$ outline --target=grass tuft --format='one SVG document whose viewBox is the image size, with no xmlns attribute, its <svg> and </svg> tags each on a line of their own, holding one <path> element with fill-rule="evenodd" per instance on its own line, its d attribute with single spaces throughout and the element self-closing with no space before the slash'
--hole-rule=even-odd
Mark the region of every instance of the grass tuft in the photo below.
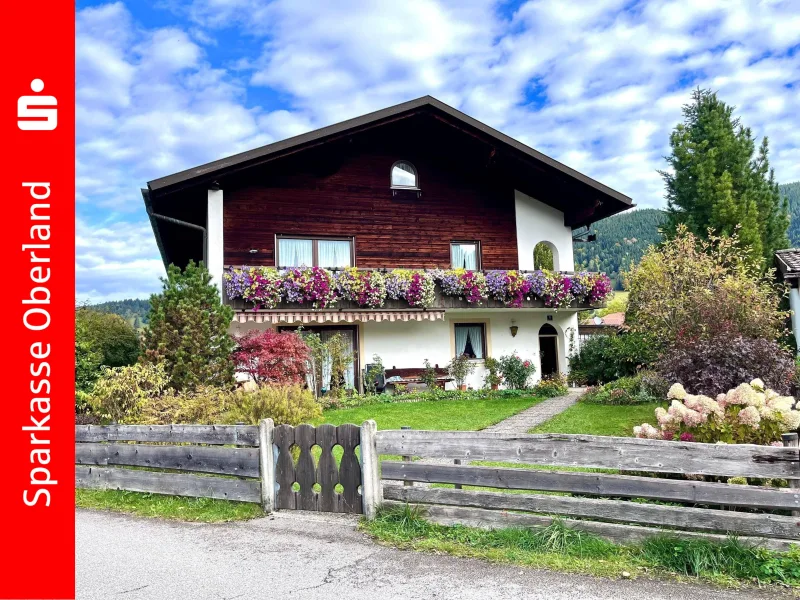
<svg viewBox="0 0 800 600">
<path fill-rule="evenodd" d="M 76 507 L 107 510 L 143 516 L 194 522 L 225 522 L 251 519 L 264 515 L 259 504 L 204 498 L 193 498 L 114 490 L 76 489 Z"/>
</svg>

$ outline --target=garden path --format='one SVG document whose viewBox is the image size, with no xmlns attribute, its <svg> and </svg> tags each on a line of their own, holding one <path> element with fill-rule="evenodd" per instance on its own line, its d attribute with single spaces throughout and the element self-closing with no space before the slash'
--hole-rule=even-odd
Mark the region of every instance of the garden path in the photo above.
<svg viewBox="0 0 800 600">
<path fill-rule="evenodd" d="M 569 393 L 563 396 L 554 397 L 541 402 L 506 419 L 496 424 L 483 429 L 482 431 L 509 434 L 525 434 L 531 429 L 550 419 L 576 403 L 580 395 L 584 392 L 586 388 L 570 388 Z"/>
</svg>

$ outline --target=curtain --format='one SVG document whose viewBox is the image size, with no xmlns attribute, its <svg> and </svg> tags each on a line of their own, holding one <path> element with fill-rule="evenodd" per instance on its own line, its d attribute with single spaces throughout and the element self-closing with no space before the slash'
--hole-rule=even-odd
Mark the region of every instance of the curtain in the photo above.
<svg viewBox="0 0 800 600">
<path fill-rule="evenodd" d="M 467 334 L 475 355 L 475 359 L 483 359 L 483 328 L 479 325 L 476 325 L 463 328 L 469 332 Z"/>
<path fill-rule="evenodd" d="M 452 268 L 464 268 L 468 270 L 477 270 L 477 248 L 475 244 L 461 244 L 457 243 L 451 245 L 452 251 Z"/>
<path fill-rule="evenodd" d="M 280 267 L 288 267 L 313 266 L 313 244 L 312 240 L 308 240 L 284 238 L 278 238 Z"/>
<path fill-rule="evenodd" d="M 456 356 L 461 356 L 464 352 L 466 348 L 467 341 L 468 335 L 468 327 L 456 326 L 454 327 L 455 341 L 455 350 Z"/>
<path fill-rule="evenodd" d="M 403 162 L 397 164 L 392 168 L 391 181 L 392 186 L 411 187 L 417 187 L 417 177 L 413 167 L 407 163 L 401 163 Z"/>
<path fill-rule="evenodd" d="M 351 245 L 349 241 L 345 240 L 318 240 L 318 256 L 319 266 L 325 268 L 342 268 L 351 266 Z"/>
</svg>

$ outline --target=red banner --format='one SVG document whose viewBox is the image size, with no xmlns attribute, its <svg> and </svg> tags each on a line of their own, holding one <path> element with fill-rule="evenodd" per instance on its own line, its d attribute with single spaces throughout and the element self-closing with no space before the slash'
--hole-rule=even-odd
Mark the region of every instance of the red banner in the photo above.
<svg viewBox="0 0 800 600">
<path fill-rule="evenodd" d="M 75 598 L 74 484 L 74 388 L 75 84 L 75 4 L 62 0 L 41 0 L 34 2 L 4 2 L 4 32 L 0 39 L 3 61 L 2 110 L 0 114 L 4 152 L 3 234 L 0 238 L 7 267 L 2 297 L 5 335 L 3 342 L 3 412 L 0 418 L 0 440 L 3 450 L 0 508 L 2 543 L 0 557 L 0 599 L 56 599 Z"/>
</svg>

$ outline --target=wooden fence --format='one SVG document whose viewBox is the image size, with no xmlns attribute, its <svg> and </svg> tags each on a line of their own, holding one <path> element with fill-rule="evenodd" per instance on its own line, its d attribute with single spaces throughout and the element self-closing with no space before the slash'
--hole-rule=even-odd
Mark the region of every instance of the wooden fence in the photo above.
<svg viewBox="0 0 800 600">
<path fill-rule="evenodd" d="M 684 537 L 701 536 L 715 538 L 731 533 L 775 549 L 786 549 L 791 543 L 800 543 L 800 512 L 800 488 L 800 453 L 797 447 L 771 447 L 747 445 L 720 445 L 578 435 L 543 434 L 510 436 L 498 433 L 391 430 L 377 433 L 377 450 L 380 455 L 402 455 L 405 462 L 386 461 L 382 463 L 382 479 L 406 482 L 406 485 L 384 485 L 383 496 L 386 505 L 411 503 L 423 507 L 430 520 L 445 524 L 459 523 L 487 527 L 548 525 L 556 515 L 572 526 L 625 544 L 665 532 L 664 528 Z M 703 481 L 717 477 L 724 479 L 739 476 L 762 479 L 789 479 L 789 489 Z M 545 469 L 416 462 L 410 461 L 411 457 L 532 464 Z M 429 484 L 453 484 L 453 488 L 408 485 L 414 481 Z M 540 491 L 548 494 L 512 494 L 501 490 Z M 645 476 L 649 473 L 672 474 L 689 477 L 670 478 Z M 463 486 L 485 487 L 501 491 L 465 490 Z M 585 471 L 547 470 L 560 467 L 581 468 Z M 613 470 L 609 472 L 588 472 L 592 469 Z"/>
<path fill-rule="evenodd" d="M 76 486 L 80 488 L 114 489 L 261 503 L 268 512 L 274 507 L 274 471 L 272 445 L 272 420 L 266 420 L 258 426 L 188 425 L 143 426 L 139 425 L 76 426 Z"/>
</svg>

